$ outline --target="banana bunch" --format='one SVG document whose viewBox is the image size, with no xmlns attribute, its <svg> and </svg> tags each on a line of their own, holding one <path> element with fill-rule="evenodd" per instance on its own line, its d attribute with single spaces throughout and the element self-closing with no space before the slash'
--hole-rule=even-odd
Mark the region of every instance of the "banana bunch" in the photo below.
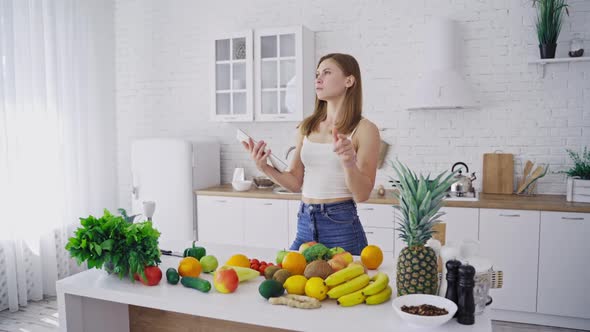
<svg viewBox="0 0 590 332">
<path fill-rule="evenodd" d="M 363 303 L 370 305 L 380 304 L 389 300 L 392 294 L 392 290 L 389 284 L 389 276 L 381 271 L 371 278 L 367 275 L 361 267 L 361 274 L 357 275 L 358 271 L 345 271 L 348 267 L 333 274 L 325 280 L 328 285 L 328 279 L 338 273 L 344 271 L 340 276 L 336 275 L 335 280 L 340 281 L 344 280 L 329 290 L 327 294 L 331 298 L 337 299 L 337 303 L 341 306 L 345 307 L 357 305 Z M 355 266 L 351 268 L 357 270 Z M 329 282 L 332 284 L 333 280 Z"/>
</svg>

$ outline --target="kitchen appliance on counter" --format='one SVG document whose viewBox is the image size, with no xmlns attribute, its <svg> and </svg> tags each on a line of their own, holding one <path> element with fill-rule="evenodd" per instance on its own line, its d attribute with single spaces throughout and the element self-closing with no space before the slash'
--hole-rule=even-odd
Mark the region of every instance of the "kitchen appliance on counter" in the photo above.
<svg viewBox="0 0 590 332">
<path fill-rule="evenodd" d="M 196 240 L 196 206 L 193 191 L 220 184 L 220 144 L 214 140 L 204 139 L 189 140 L 166 138 L 149 138 L 132 141 L 131 152 L 132 194 L 131 200 L 133 214 L 139 214 L 144 213 L 144 202 L 154 202 L 158 209 L 152 212 L 154 227 L 161 232 L 160 241 L 189 241 Z"/>
<path fill-rule="evenodd" d="M 473 185 L 473 181 L 476 179 L 475 172 L 472 173 L 471 176 L 466 176 L 462 174 L 463 170 L 458 168 L 458 174 L 454 176 L 454 181 L 451 185 L 447 194 L 447 198 L 477 198 L 476 190 Z M 469 172 L 468 166 L 463 162 L 457 162 L 451 167 L 451 172 L 455 172 L 455 168 L 458 166 L 463 166 L 465 170 L 465 174 Z"/>
</svg>

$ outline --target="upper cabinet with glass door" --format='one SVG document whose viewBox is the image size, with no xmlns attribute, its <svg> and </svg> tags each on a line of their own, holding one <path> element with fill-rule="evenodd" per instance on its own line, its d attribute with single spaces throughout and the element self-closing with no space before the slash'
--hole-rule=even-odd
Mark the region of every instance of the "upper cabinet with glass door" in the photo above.
<svg viewBox="0 0 590 332">
<path fill-rule="evenodd" d="M 245 32 L 230 34 L 218 37 L 214 41 L 214 49 L 212 70 L 213 86 L 211 98 L 211 120 L 216 121 L 253 121 L 253 97 L 252 76 L 253 72 L 252 39 L 252 31 Z"/>
<path fill-rule="evenodd" d="M 314 77 L 315 73 L 314 52 L 314 33 L 302 26 L 259 30 L 255 30 L 255 50 L 254 54 L 255 80 L 255 121 L 301 121 L 303 117 L 313 112 L 315 98 Z"/>
</svg>

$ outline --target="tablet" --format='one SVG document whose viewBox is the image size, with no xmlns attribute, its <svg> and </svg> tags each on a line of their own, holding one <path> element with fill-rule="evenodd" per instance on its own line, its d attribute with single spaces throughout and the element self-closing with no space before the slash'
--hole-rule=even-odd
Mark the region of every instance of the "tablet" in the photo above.
<svg viewBox="0 0 590 332">
<path fill-rule="evenodd" d="M 288 168 L 288 165 L 281 159 L 272 153 L 271 153 L 269 157 L 269 159 L 273 167 L 275 167 L 278 171 L 283 172 Z M 242 130 L 238 128 L 237 130 L 236 137 L 238 141 L 243 142 L 248 142 L 248 139 L 251 138 L 251 137 Z M 252 138 L 252 139 L 255 144 L 258 142 Z"/>
</svg>

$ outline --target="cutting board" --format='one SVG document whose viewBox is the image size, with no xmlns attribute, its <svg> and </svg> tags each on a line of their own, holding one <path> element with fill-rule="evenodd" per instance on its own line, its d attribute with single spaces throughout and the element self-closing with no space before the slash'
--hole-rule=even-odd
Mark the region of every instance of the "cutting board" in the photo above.
<svg viewBox="0 0 590 332">
<path fill-rule="evenodd" d="M 513 154 L 505 153 L 485 153 L 483 160 L 483 173 L 482 190 L 484 193 L 497 194 L 512 194 L 514 191 L 514 159 Z"/>
</svg>

